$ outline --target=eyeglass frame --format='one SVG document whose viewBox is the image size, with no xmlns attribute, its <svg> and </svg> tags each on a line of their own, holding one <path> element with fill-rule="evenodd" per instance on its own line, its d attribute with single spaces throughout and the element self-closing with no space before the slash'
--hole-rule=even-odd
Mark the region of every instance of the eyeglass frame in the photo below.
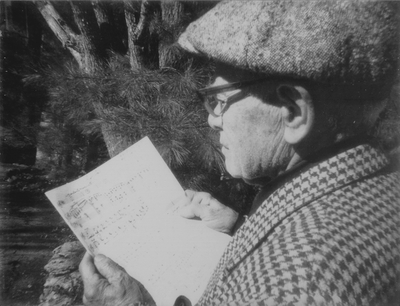
<svg viewBox="0 0 400 306">
<path fill-rule="evenodd" d="M 209 114 L 214 117 L 218 117 L 222 116 L 229 105 L 240 100 L 242 98 L 244 98 L 250 95 L 250 93 L 240 92 L 234 94 L 224 99 L 218 99 L 216 98 L 219 106 L 220 112 L 215 114 L 215 108 L 212 107 L 207 97 L 211 96 L 215 96 L 216 94 L 243 88 L 259 83 L 269 80 L 268 78 L 260 78 L 251 80 L 229 83 L 221 85 L 213 86 L 209 86 L 198 90 L 198 92 L 203 101 L 205 107 Z"/>
</svg>

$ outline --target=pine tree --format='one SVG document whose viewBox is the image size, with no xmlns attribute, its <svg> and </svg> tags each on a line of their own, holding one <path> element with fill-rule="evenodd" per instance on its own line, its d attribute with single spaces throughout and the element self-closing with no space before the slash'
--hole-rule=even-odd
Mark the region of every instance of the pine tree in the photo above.
<svg viewBox="0 0 400 306">
<path fill-rule="evenodd" d="M 222 158 L 217 146 L 216 136 L 207 125 L 207 115 L 197 94 L 197 89 L 210 83 L 213 68 L 212 63 L 188 56 L 179 49 L 175 42 L 188 23 L 211 8 L 216 2 L 152 1 L 139 1 L 91 2 L 51 3 L 47 1 L 38 1 L 37 6 L 58 38 L 74 57 L 76 65 L 71 64 L 57 75 L 48 72 L 53 110 L 62 114 L 67 126 L 73 127 L 87 135 L 101 135 L 105 141 L 110 157 L 114 156 L 144 136 L 149 136 L 169 166 L 173 170 L 184 187 L 215 192 L 227 202 L 240 202 L 248 195 L 240 185 L 231 192 L 232 186 L 226 181 L 221 181 L 224 171 Z M 233 191 L 235 200 L 226 198 Z"/>
</svg>

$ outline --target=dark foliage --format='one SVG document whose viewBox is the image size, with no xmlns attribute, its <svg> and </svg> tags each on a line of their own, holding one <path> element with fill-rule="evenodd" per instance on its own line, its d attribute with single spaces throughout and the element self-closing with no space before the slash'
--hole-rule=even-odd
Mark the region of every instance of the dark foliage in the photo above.
<svg viewBox="0 0 400 306">
<path fill-rule="evenodd" d="M 82 171 L 82 165 L 76 162 L 84 159 L 85 141 L 89 135 L 100 136 L 104 127 L 116 139 L 121 139 L 125 148 L 146 136 L 150 138 L 166 162 L 185 188 L 210 191 L 234 206 L 243 206 L 243 200 L 247 200 L 248 195 L 253 193 L 253 188 L 247 187 L 242 183 L 220 180 L 224 171 L 223 160 L 217 144 L 216 134 L 207 125 L 207 114 L 197 94 L 197 89 L 210 81 L 211 68 L 195 68 L 189 63 L 182 72 L 171 68 L 156 70 L 131 70 L 127 58 L 114 54 L 108 65 L 108 69 L 102 69 L 94 76 L 85 75 L 74 64 L 68 64 L 62 69 L 48 71 L 45 81 L 49 89 L 50 101 L 46 113 L 52 128 L 48 129 L 41 141 L 42 146 L 50 142 L 48 154 L 61 156 L 66 154 L 65 147 L 73 148 L 75 159 L 71 164 Z M 60 135 L 66 135 L 63 139 Z"/>
</svg>

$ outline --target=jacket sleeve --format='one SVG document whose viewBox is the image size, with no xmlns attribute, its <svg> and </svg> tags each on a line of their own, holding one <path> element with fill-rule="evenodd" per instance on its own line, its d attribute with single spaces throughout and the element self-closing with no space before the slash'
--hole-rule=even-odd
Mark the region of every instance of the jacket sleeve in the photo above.
<svg viewBox="0 0 400 306">
<path fill-rule="evenodd" d="M 277 240 L 272 242 L 261 245 L 227 274 L 220 283 L 222 285 L 217 290 L 219 293 L 210 300 L 205 301 L 200 305 L 236 305 L 240 306 L 251 305 L 284 305 L 292 303 L 298 303 L 306 305 L 313 305 L 312 300 L 309 298 L 314 295 L 312 291 L 317 290 L 317 286 L 315 276 L 315 270 L 321 262 L 322 258 L 321 253 L 315 247 L 311 247 L 308 243 L 303 244 L 293 241 L 292 245 L 281 240 Z"/>
</svg>

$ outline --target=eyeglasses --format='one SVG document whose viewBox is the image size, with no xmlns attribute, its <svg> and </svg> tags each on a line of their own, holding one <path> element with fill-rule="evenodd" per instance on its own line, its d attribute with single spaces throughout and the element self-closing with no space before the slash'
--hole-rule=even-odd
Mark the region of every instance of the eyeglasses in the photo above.
<svg viewBox="0 0 400 306">
<path fill-rule="evenodd" d="M 265 78 L 261 78 L 253 80 L 242 81 L 216 86 L 210 86 L 199 90 L 199 93 L 203 100 L 204 105 L 209 114 L 215 117 L 222 116 L 230 104 L 238 101 L 250 95 L 250 93 L 242 91 L 234 94 L 223 99 L 217 97 L 217 94 L 244 88 L 268 80 Z"/>
</svg>

